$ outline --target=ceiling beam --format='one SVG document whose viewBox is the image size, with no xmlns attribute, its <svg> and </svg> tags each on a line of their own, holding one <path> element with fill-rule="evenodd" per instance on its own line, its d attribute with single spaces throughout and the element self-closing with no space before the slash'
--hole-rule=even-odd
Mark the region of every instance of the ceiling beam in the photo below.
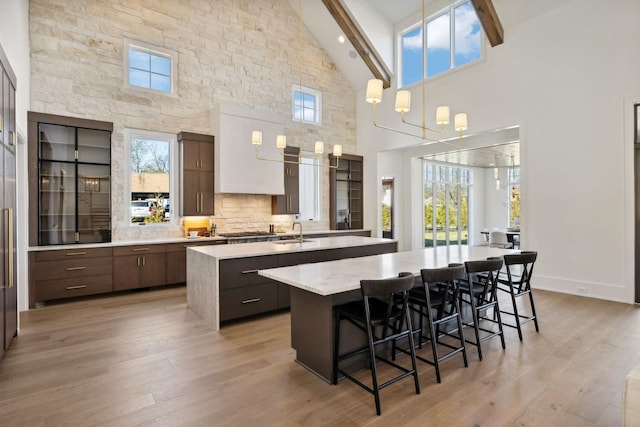
<svg viewBox="0 0 640 427">
<path fill-rule="evenodd" d="M 383 81 L 383 87 L 386 88 L 390 87 L 390 75 L 381 59 L 369 43 L 347 11 L 339 0 L 322 0 L 327 9 L 333 17 L 341 29 L 372 73 L 374 77 Z"/>
<path fill-rule="evenodd" d="M 485 33 L 490 42 L 491 46 L 494 47 L 503 43 L 504 39 L 503 32 L 503 28 L 491 0 L 471 0 Z"/>
</svg>

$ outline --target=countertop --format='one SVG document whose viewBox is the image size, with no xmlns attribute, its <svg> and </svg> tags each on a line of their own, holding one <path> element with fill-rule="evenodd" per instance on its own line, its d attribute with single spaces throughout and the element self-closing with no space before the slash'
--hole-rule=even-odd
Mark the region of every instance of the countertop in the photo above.
<svg viewBox="0 0 640 427">
<path fill-rule="evenodd" d="M 104 243 L 71 244 L 65 245 L 31 246 L 27 250 L 31 252 L 62 249 L 68 249 L 72 248 L 77 249 L 89 248 L 110 247 L 158 244 L 178 243 L 200 241 L 226 241 L 227 237 L 215 236 L 213 237 L 199 237 L 195 238 L 175 237 L 176 238 L 169 237 L 156 239 L 115 241 Z M 352 232 L 366 232 L 370 229 L 360 229 L 358 230 L 318 230 L 303 232 L 303 235 L 311 238 L 315 235 L 335 234 L 337 235 Z M 286 233 L 276 233 L 275 237 L 293 237 L 299 235 L 299 233 L 291 232 Z"/>
<path fill-rule="evenodd" d="M 364 246 L 397 242 L 396 240 L 391 239 L 356 236 L 339 236 L 335 237 L 326 237 L 312 238 L 302 243 L 296 241 L 266 242 L 245 243 L 230 245 L 198 246 L 189 248 L 189 250 L 196 251 L 219 260 L 269 255 L 284 253 L 289 253 L 353 247 Z"/>
<path fill-rule="evenodd" d="M 257 274 L 319 295 L 324 296 L 360 289 L 360 279 L 381 279 L 395 277 L 401 272 L 409 272 L 419 276 L 421 268 L 430 268 L 446 266 L 450 263 L 462 263 L 469 260 L 479 260 L 494 256 L 501 256 L 518 251 L 480 246 L 452 246 L 448 247 L 429 248 L 370 256 L 286 267 L 261 270 Z"/>
</svg>

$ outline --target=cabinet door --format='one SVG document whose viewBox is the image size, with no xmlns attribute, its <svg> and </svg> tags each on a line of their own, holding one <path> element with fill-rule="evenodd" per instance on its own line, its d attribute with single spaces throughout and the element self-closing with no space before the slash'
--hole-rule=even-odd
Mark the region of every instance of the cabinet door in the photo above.
<svg viewBox="0 0 640 427">
<path fill-rule="evenodd" d="M 181 189 L 182 191 L 182 215 L 185 216 L 199 215 L 198 210 L 200 202 L 198 187 L 199 174 L 197 170 L 189 170 L 185 169 L 182 174 L 183 178 Z"/>
<path fill-rule="evenodd" d="M 213 171 L 202 171 L 198 173 L 198 190 L 200 199 L 199 204 L 199 215 L 214 215 L 214 178 Z"/>
<path fill-rule="evenodd" d="M 110 242 L 110 231 L 111 227 L 110 222 L 110 200 L 111 202 L 110 166 L 106 165 L 98 165 L 78 164 L 78 174 L 77 211 L 78 217 L 77 230 L 80 243 L 106 242 Z"/>
<path fill-rule="evenodd" d="M 207 171 L 211 172 L 214 171 L 214 144 L 211 142 L 200 142 L 198 146 L 199 169 L 203 171 Z"/>
<path fill-rule="evenodd" d="M 177 245 L 169 245 L 174 246 L 179 249 L 167 249 L 166 260 L 166 280 L 167 284 L 174 284 L 186 282 L 186 248 L 182 245 Z"/>
<path fill-rule="evenodd" d="M 182 148 L 181 152 L 182 156 L 182 165 L 185 170 L 197 170 L 199 165 L 199 143 L 194 141 L 184 140 L 182 142 Z"/>
<path fill-rule="evenodd" d="M 39 245 L 69 244 L 76 243 L 75 233 L 77 228 L 76 217 L 76 165 L 72 163 L 41 160 L 40 164 L 38 213 Z"/>
<path fill-rule="evenodd" d="M 166 255 L 163 253 L 149 253 L 141 256 L 140 279 L 141 287 L 161 286 L 167 284 L 166 279 Z"/>
<path fill-rule="evenodd" d="M 129 255 L 127 256 L 118 256 L 113 258 L 113 272 L 114 290 L 116 291 L 130 289 L 135 289 L 140 287 L 140 274 L 139 270 L 141 262 L 141 255 Z"/>
</svg>

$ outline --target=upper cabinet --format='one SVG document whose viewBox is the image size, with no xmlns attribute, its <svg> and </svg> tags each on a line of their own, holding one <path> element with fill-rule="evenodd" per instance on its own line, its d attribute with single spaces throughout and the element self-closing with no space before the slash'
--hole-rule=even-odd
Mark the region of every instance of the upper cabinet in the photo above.
<svg viewBox="0 0 640 427">
<path fill-rule="evenodd" d="M 29 245 L 59 245 L 63 244 L 111 242 L 111 143 L 112 123 L 46 114 L 28 112 L 29 167 L 34 173 L 29 173 L 29 231 Z"/>
<path fill-rule="evenodd" d="M 282 118 L 272 113 L 261 112 L 245 107 L 224 106 L 224 109 L 215 109 L 212 114 L 212 129 L 216 139 L 215 151 L 216 157 L 215 171 L 216 177 L 216 193 L 226 193 L 284 195 L 284 180 L 282 163 L 278 161 L 266 161 L 258 159 L 256 155 L 256 149 L 251 140 L 253 130 L 258 130 L 262 132 L 262 143 L 258 150 L 258 157 L 271 160 L 282 160 L 283 156 L 276 146 L 276 136 L 284 133 L 283 122 Z"/>
<path fill-rule="evenodd" d="M 214 215 L 214 136 L 183 132 L 177 134 L 180 152 L 180 215 L 185 216 Z"/>
<path fill-rule="evenodd" d="M 331 154 L 329 156 L 331 166 L 338 164 L 338 168 L 330 168 L 330 228 L 339 230 L 346 229 L 363 229 L 363 156 L 344 154 L 339 160 Z"/>
<path fill-rule="evenodd" d="M 284 151 L 284 161 L 283 165 L 284 179 L 284 185 L 285 195 L 272 196 L 272 214 L 299 214 L 299 162 L 298 164 L 300 149 L 297 147 L 286 147 Z"/>
</svg>

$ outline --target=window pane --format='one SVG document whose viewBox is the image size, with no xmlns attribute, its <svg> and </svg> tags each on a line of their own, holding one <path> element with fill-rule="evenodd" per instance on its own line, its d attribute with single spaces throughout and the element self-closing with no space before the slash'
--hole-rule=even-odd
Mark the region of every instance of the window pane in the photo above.
<svg viewBox="0 0 640 427">
<path fill-rule="evenodd" d="M 170 218 L 170 142 L 166 141 L 134 137 L 130 139 L 130 173 L 131 191 L 130 214 L 132 223 L 157 223 L 168 222 Z"/>
<path fill-rule="evenodd" d="M 480 58 L 481 44 L 481 39 L 480 24 L 476 14 L 470 2 L 467 2 L 455 8 L 455 38 L 454 43 L 455 49 L 454 66 L 459 66 L 470 62 Z"/>
<path fill-rule="evenodd" d="M 446 13 L 427 23 L 427 77 L 433 76 L 448 70 L 451 68 L 450 53 L 451 55 L 450 36 L 450 14 Z"/>
<path fill-rule="evenodd" d="M 155 74 L 151 74 L 150 77 L 151 81 L 150 88 L 156 90 L 164 92 L 171 92 L 171 82 L 170 77 Z"/>
<path fill-rule="evenodd" d="M 304 115 L 303 119 L 304 121 L 315 122 L 315 114 L 314 110 L 310 109 L 304 109 Z"/>
<path fill-rule="evenodd" d="M 316 159 L 303 157 L 299 166 L 299 208 L 300 212 L 299 217 L 302 220 L 318 220 L 319 218 L 319 176 L 319 167 L 313 166 L 317 161 Z M 310 152 L 306 155 L 312 155 Z"/>
<path fill-rule="evenodd" d="M 150 74 L 147 72 L 133 69 L 129 69 L 129 84 L 135 86 L 146 88 L 150 88 Z"/>
<path fill-rule="evenodd" d="M 404 86 L 410 85 L 421 80 L 422 78 L 422 68 L 421 64 L 422 58 L 422 27 L 417 27 L 417 28 L 407 33 L 402 36 L 402 80 L 401 85 Z"/>
<path fill-rule="evenodd" d="M 146 53 L 134 50 L 135 49 L 129 49 L 129 68 L 135 68 L 141 70 L 145 70 L 149 71 L 150 61 L 150 54 Z"/>
<path fill-rule="evenodd" d="M 170 69 L 171 71 L 171 64 L 169 58 L 159 56 L 151 55 L 150 60 L 151 66 L 150 70 L 155 73 L 160 74 L 167 76 L 171 75 Z"/>
</svg>

